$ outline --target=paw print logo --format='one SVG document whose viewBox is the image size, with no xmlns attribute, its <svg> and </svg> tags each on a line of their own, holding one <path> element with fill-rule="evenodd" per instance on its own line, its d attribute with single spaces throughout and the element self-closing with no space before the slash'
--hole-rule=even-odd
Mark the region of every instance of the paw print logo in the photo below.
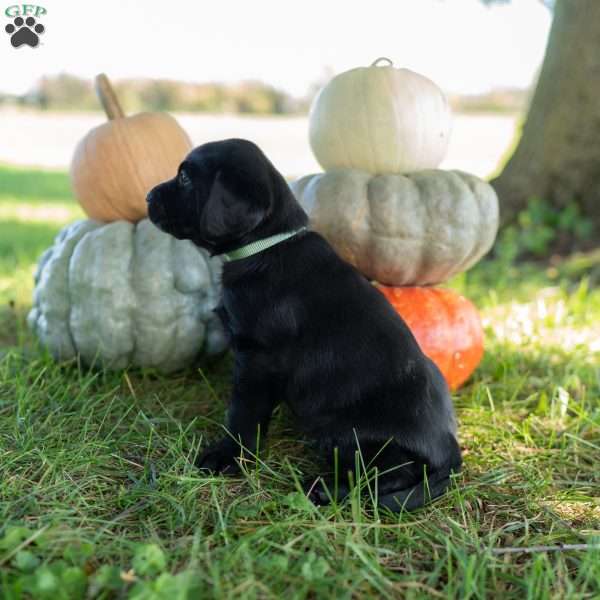
<svg viewBox="0 0 600 600">
<path fill-rule="evenodd" d="M 10 39 L 12 46 L 16 48 L 25 44 L 33 48 L 37 47 L 39 43 L 39 35 L 44 33 L 45 29 L 43 25 L 38 23 L 36 25 L 36 20 L 31 16 L 24 19 L 21 17 L 16 17 L 13 22 L 15 24 L 10 24 L 6 25 L 5 30 L 7 34 L 11 35 Z"/>
</svg>

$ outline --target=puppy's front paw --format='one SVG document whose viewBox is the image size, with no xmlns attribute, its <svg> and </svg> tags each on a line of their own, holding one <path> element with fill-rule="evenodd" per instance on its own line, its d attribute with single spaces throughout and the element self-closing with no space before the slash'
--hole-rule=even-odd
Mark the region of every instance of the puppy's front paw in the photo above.
<svg viewBox="0 0 600 600">
<path fill-rule="evenodd" d="M 196 459 L 195 464 L 200 470 L 208 471 L 214 473 L 235 474 L 240 472 L 239 460 L 241 452 L 240 446 L 230 438 L 223 438 L 223 439 L 211 445 Z"/>
</svg>

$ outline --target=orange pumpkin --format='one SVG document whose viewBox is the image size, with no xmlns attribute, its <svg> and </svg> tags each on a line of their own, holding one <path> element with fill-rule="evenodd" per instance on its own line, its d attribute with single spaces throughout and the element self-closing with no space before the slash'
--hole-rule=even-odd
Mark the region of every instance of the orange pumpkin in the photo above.
<svg viewBox="0 0 600 600">
<path fill-rule="evenodd" d="M 483 355 L 483 331 L 478 311 L 472 303 L 462 296 L 450 290 L 431 287 L 390 287 L 376 284 L 377 288 L 381 291 L 412 331 L 423 352 L 434 361 L 444 376 L 450 388 L 454 390 L 467 380 L 478 365 Z"/>
<path fill-rule="evenodd" d="M 74 194 L 88 216 L 96 220 L 108 222 L 124 219 L 134 223 L 147 216 L 146 194 L 156 185 L 174 176 L 180 163 L 191 149 L 190 139 L 175 119 L 167 113 L 147 112 L 125 117 L 106 75 L 101 74 L 96 79 L 96 89 L 109 121 L 89 131 L 76 148 L 71 165 L 70 172 Z"/>
</svg>

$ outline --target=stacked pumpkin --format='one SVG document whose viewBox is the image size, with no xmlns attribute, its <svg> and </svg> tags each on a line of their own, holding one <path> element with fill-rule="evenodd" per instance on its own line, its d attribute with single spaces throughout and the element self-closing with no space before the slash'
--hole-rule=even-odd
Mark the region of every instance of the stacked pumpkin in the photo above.
<svg viewBox="0 0 600 600">
<path fill-rule="evenodd" d="M 396 69 L 388 59 L 378 59 L 370 67 L 353 69 L 334 77 L 317 95 L 310 112 L 310 143 L 315 157 L 326 172 L 305 176 L 292 183 L 292 189 L 310 217 L 312 227 L 326 237 L 342 257 L 353 264 L 376 284 L 408 324 L 422 348 L 438 365 L 453 390 L 463 383 L 475 369 L 483 354 L 483 334 L 478 312 L 467 299 L 451 291 L 434 287 L 474 265 L 493 246 L 498 226 L 498 202 L 493 188 L 477 177 L 463 172 L 436 169 L 446 155 L 450 136 L 451 116 L 445 96 L 431 80 L 407 69 Z"/>
<path fill-rule="evenodd" d="M 79 355 L 85 364 L 117 369 L 129 366 L 146 366 L 169 372 L 188 365 L 203 348 L 209 353 L 221 352 L 225 346 L 225 339 L 213 309 L 218 300 L 220 261 L 188 241 L 181 241 L 161 232 L 147 219 L 146 194 L 153 186 L 174 176 L 181 161 L 191 148 L 190 139 L 173 117 L 164 113 L 142 113 L 126 118 L 105 75 L 99 75 L 96 81 L 98 94 L 110 121 L 90 131 L 77 146 L 71 166 L 71 179 L 75 195 L 90 219 L 73 223 L 60 232 L 53 245 L 41 257 L 36 274 L 33 307 L 28 316 L 28 323 L 55 358 L 65 360 Z"/>
</svg>

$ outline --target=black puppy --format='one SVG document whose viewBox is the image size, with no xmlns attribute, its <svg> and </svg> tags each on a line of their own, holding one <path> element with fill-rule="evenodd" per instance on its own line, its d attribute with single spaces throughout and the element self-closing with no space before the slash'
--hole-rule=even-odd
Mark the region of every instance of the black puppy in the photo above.
<svg viewBox="0 0 600 600">
<path fill-rule="evenodd" d="M 264 438 L 272 412 L 280 401 L 286 401 L 302 431 L 314 440 L 332 470 L 336 453 L 335 477 L 329 473 L 311 488 L 311 499 L 324 504 L 335 487 L 343 497 L 349 492 L 348 472 L 355 469 L 355 451 L 360 450 L 365 467 L 377 467 L 379 503 L 393 510 L 413 509 L 442 494 L 449 484 L 451 472 L 460 470 L 461 456 L 455 436 L 456 425 L 449 390 L 439 370 L 421 351 L 409 329 L 380 292 L 352 266 L 341 259 L 322 236 L 306 229 L 308 218 L 281 175 L 256 145 L 246 140 L 232 139 L 200 146 L 188 154 L 175 178 L 157 186 L 148 195 L 149 217 L 156 226 L 180 239 L 187 239 L 226 259 L 222 275 L 223 297 L 218 312 L 229 335 L 235 358 L 233 389 L 227 425 L 230 434 L 208 448 L 197 461 L 198 467 L 217 472 L 235 472 L 243 449 L 255 452 L 258 429 Z"/>
</svg>

